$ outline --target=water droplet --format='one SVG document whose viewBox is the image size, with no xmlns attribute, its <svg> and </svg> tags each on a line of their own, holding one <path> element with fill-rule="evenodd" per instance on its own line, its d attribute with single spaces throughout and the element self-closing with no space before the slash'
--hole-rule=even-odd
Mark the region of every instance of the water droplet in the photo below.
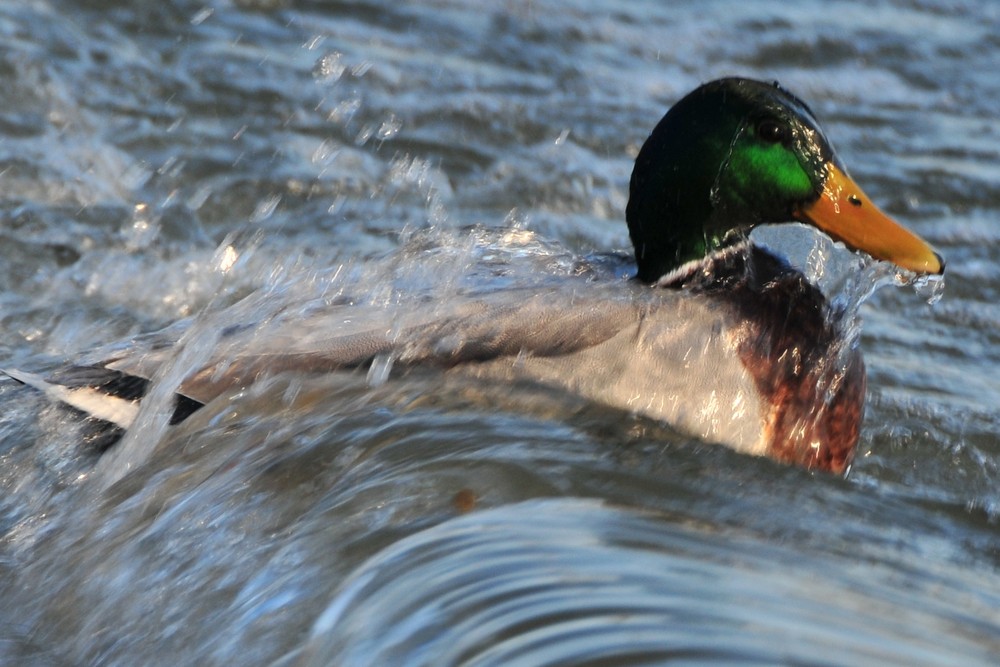
<svg viewBox="0 0 1000 667">
<path fill-rule="evenodd" d="M 311 157 L 312 164 L 324 166 L 328 165 L 334 161 L 341 151 L 339 145 L 335 142 L 325 138 L 314 151 Z"/>
<path fill-rule="evenodd" d="M 309 50 L 314 50 L 327 38 L 323 35 L 315 35 L 308 41 L 302 47 Z"/>
<path fill-rule="evenodd" d="M 355 78 L 359 78 L 364 76 L 372 67 L 372 63 L 369 61 L 364 61 L 354 66 L 351 70 L 351 73 Z"/>
<path fill-rule="evenodd" d="M 388 379 L 392 369 L 394 359 L 391 354 L 381 354 L 374 357 L 368 372 L 367 379 L 369 387 L 375 388 L 384 384 Z"/>
<path fill-rule="evenodd" d="M 390 139 L 396 135 L 402 129 L 402 123 L 395 114 L 390 114 L 382 123 L 376 134 L 377 138 L 382 141 Z"/>
<path fill-rule="evenodd" d="M 941 299 L 944 293 L 945 285 L 945 279 L 943 275 L 923 275 L 913 279 L 913 287 L 915 292 L 922 297 L 925 298 L 928 305 L 934 305 Z"/>
<path fill-rule="evenodd" d="M 341 102 L 329 112 L 327 119 L 331 122 L 341 124 L 349 122 L 361 107 L 362 103 L 360 99 L 355 97 L 345 100 Z"/>
<path fill-rule="evenodd" d="M 341 78 L 347 69 L 346 65 L 343 61 L 343 57 L 341 53 L 335 51 L 325 55 L 318 60 L 313 70 L 314 77 L 324 82 L 329 83 L 335 82 Z"/>
<path fill-rule="evenodd" d="M 510 210 L 504 220 L 503 227 L 513 230 L 523 230 L 527 228 L 531 218 L 516 207 Z"/>
<path fill-rule="evenodd" d="M 264 221 L 273 214 L 281 200 L 281 195 L 274 195 L 260 201 L 248 220 L 252 223 L 258 223 Z"/>
<path fill-rule="evenodd" d="M 213 15 L 214 9 L 210 7 L 205 7 L 196 13 L 190 20 L 190 24 L 196 26 L 200 25 Z"/>
<path fill-rule="evenodd" d="M 152 214 L 147 203 L 138 203 L 134 207 L 130 222 L 122 230 L 122 235 L 127 249 L 131 252 L 136 252 L 149 247 L 157 237 L 160 230 L 159 218 Z"/>
<path fill-rule="evenodd" d="M 355 137 L 355 145 L 362 146 L 371 138 L 375 132 L 374 126 L 370 124 L 365 124 Z"/>
<path fill-rule="evenodd" d="M 217 271 L 224 273 L 228 272 L 236 262 L 239 257 L 238 251 L 231 245 L 226 245 L 217 252 L 213 262 Z"/>
</svg>

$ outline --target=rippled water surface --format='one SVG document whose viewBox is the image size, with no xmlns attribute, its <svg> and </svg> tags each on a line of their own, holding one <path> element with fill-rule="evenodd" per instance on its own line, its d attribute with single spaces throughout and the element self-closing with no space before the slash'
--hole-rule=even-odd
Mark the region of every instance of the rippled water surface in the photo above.
<svg viewBox="0 0 1000 667">
<path fill-rule="evenodd" d="M 911 289 L 883 288 L 862 307 L 869 380 L 868 410 L 857 461 L 847 478 L 809 473 L 679 436 L 664 425 L 533 387 L 490 388 L 427 372 L 381 383 L 383 369 L 321 376 L 280 375 L 214 402 L 177 429 L 148 413 L 123 444 L 133 456 L 97 456 L 71 413 L 12 383 L 0 382 L 0 660 L 6 664 L 603 665 L 704 661 L 815 664 L 994 665 L 1000 652 L 999 270 L 1000 144 L 995 101 L 1000 98 L 1000 5 L 990 2 L 639 2 L 526 0 L 390 2 L 15 0 L 0 7 L 0 312 L 2 365 L 41 370 L 180 321 L 188 342 L 161 378 L 176 381 L 208 355 L 221 327 L 270 318 L 293 320 L 349 294 L 387 305 L 415 286 L 444 297 L 473 262 L 486 262 L 482 280 L 503 281 L 487 269 L 500 257 L 567 272 L 590 253 L 629 248 L 623 216 L 631 163 L 646 135 L 670 104 L 701 82 L 732 73 L 780 81 L 810 103 L 854 176 L 883 207 L 933 243 L 948 259 L 947 290 L 935 305 Z"/>
</svg>

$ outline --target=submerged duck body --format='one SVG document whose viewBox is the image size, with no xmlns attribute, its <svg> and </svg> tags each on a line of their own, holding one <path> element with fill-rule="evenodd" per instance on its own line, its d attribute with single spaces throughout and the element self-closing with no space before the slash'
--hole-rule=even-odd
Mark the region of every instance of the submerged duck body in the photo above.
<svg viewBox="0 0 1000 667">
<path fill-rule="evenodd" d="M 814 226 L 851 247 L 918 273 L 943 273 L 943 261 L 928 245 L 880 213 L 847 176 L 805 104 L 778 86 L 744 79 L 723 79 L 700 87 L 675 105 L 657 126 L 639 153 L 631 182 L 627 218 L 638 270 L 637 278 L 554 276 L 494 292 L 470 291 L 433 305 L 418 298 L 391 308 L 337 305 L 309 320 L 273 326 L 242 348 L 230 343 L 243 340 L 237 330 L 221 335 L 217 354 L 178 385 L 173 424 L 224 393 L 277 372 L 324 372 L 362 368 L 389 361 L 395 373 L 426 366 L 491 382 L 531 381 L 660 420 L 696 437 L 801 466 L 839 472 L 848 468 L 859 436 L 865 393 L 865 368 L 855 341 L 846 337 L 841 318 L 816 287 L 776 255 L 749 242 L 747 233 L 757 225 L 798 220 Z M 6 371 L 11 377 L 118 427 L 129 428 L 152 379 L 171 358 L 170 348 L 139 345 L 98 363 L 65 369 L 46 378 L 15 370 Z"/>
</svg>

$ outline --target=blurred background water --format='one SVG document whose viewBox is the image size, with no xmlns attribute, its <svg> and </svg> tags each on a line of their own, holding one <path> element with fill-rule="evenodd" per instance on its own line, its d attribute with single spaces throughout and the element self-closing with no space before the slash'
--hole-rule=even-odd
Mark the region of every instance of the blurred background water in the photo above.
<svg viewBox="0 0 1000 667">
<path fill-rule="evenodd" d="M 778 80 L 810 103 L 852 174 L 872 198 L 943 251 L 949 267 L 945 297 L 933 306 L 909 289 L 882 289 L 863 308 L 870 402 L 857 461 L 847 478 L 811 474 L 687 439 L 656 423 L 564 397 L 514 396 L 504 408 L 442 378 L 419 377 L 372 387 L 363 375 L 276 379 L 211 405 L 180 429 L 143 431 L 151 452 L 103 489 L 73 416 L 9 382 L 0 384 L 0 659 L 7 664 L 611 665 L 709 661 L 812 664 L 995 664 L 1000 652 L 1000 490 L 998 299 L 1000 4 L 925 0 L 762 2 L 461 1 L 185 0 L 13 0 L 0 6 L 0 322 L 3 365 L 45 370 L 99 347 L 182 320 L 208 329 L 227 305 L 273 315 L 292 303 L 323 304 L 352 289 L 391 301 L 397 288 L 383 278 L 425 229 L 466 244 L 469 224 L 512 229 L 510 250 L 558 265 L 594 251 L 629 248 L 623 217 L 631 164 L 644 138 L 671 103 L 703 81 L 734 74 Z M 443 259 L 408 279 L 447 280 L 449 262 Z"/>
</svg>

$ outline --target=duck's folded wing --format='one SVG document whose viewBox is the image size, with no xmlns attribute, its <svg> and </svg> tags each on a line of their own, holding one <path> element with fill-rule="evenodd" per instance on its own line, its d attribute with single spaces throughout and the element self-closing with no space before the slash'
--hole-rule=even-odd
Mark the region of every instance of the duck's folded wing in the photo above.
<svg viewBox="0 0 1000 667">
<path fill-rule="evenodd" d="M 222 344 L 213 361 L 191 374 L 180 386 L 180 393 L 204 404 L 228 389 L 252 383 L 260 375 L 292 371 L 312 373 L 366 367 L 382 356 L 398 368 L 425 366 L 445 368 L 515 356 L 546 357 L 568 354 L 601 344 L 641 318 L 643 308 L 627 300 L 611 301 L 593 296 L 568 298 L 555 292 L 535 293 L 513 293 L 475 298 L 445 307 L 428 304 L 376 308 L 355 306 L 338 307 L 307 322 L 290 322 L 257 331 L 243 342 Z M 140 377 L 152 377 L 158 366 L 169 359 L 169 351 L 161 350 L 133 356 L 124 355 L 104 363 L 107 368 Z"/>
</svg>

